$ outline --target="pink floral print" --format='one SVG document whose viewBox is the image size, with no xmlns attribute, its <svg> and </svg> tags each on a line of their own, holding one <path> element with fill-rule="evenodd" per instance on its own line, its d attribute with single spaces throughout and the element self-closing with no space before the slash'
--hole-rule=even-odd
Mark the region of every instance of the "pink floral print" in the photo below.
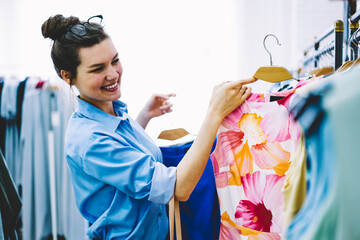
<svg viewBox="0 0 360 240">
<path fill-rule="evenodd" d="M 220 239 L 281 239 L 281 221 L 283 206 L 283 200 L 281 190 L 284 184 L 285 174 L 291 165 L 292 157 L 296 150 L 301 131 L 300 127 L 292 118 L 288 110 L 289 102 L 296 89 L 277 93 L 259 94 L 253 93 L 241 106 L 226 117 L 222 122 L 217 135 L 217 145 L 211 156 L 220 203 L 221 219 Z M 270 102 L 271 95 L 281 96 L 281 100 Z M 305 85 L 301 81 L 300 86 Z"/>
</svg>

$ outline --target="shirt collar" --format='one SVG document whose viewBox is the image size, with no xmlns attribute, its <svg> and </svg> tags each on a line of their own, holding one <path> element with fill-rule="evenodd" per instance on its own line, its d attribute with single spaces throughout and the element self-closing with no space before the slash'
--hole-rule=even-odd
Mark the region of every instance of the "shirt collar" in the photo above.
<svg viewBox="0 0 360 240">
<path fill-rule="evenodd" d="M 77 97 L 78 101 L 78 112 L 84 116 L 88 118 L 102 123 L 106 126 L 107 126 L 114 131 L 116 130 L 122 120 L 126 120 L 128 119 L 127 110 L 127 105 L 123 102 L 119 100 L 113 101 L 113 104 L 114 110 L 118 116 L 118 117 L 113 116 L 107 113 L 106 113 L 93 105 Z"/>
</svg>

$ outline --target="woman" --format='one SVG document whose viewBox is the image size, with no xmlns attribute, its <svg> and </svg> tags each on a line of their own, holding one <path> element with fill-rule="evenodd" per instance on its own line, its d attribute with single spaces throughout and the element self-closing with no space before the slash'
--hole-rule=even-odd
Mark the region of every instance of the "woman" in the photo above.
<svg viewBox="0 0 360 240">
<path fill-rule="evenodd" d="M 205 119 L 192 146 L 177 167 L 166 168 L 162 163 L 161 152 L 144 130 L 150 119 L 171 111 L 171 105 L 167 101 L 173 94 L 153 96 L 144 107 L 135 121 L 127 113 L 126 104 L 118 100 L 121 96 L 120 86 L 123 69 L 117 52 L 110 38 L 100 24 L 90 23 L 95 18 L 102 18 L 102 16 L 95 16 L 84 22 L 73 16 L 66 18 L 61 15 L 54 15 L 42 24 L 42 35 L 53 40 L 51 55 L 57 74 L 71 86 L 75 85 L 79 92 L 78 101 L 78 108 L 71 117 L 66 134 L 66 157 L 70 169 L 77 205 L 84 218 L 92 224 L 87 233 L 91 238 L 110 239 L 165 239 L 168 233 L 168 222 L 165 210 L 165 206 L 173 195 L 180 201 L 186 201 L 199 180 L 206 165 L 218 129 L 223 118 L 246 100 L 250 94 L 251 89 L 243 85 L 255 81 L 254 79 L 222 83 L 213 88 L 213 92 Z"/>
</svg>

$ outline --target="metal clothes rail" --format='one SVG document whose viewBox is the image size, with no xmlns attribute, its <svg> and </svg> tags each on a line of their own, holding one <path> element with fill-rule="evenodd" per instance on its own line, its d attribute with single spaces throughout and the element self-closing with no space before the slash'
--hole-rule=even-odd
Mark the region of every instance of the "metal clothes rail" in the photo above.
<svg viewBox="0 0 360 240">
<path fill-rule="evenodd" d="M 317 68 L 321 56 L 330 52 L 333 51 L 335 52 L 334 55 L 335 60 L 334 69 L 338 69 L 342 64 L 343 54 L 343 38 L 344 26 L 342 20 L 337 20 L 332 28 L 324 33 L 324 34 L 309 47 L 303 52 L 305 57 L 303 61 L 304 66 L 314 62 L 314 67 Z M 329 44 L 325 49 L 320 49 L 320 43 L 332 35 L 334 35 L 334 39 L 333 43 Z"/>
</svg>

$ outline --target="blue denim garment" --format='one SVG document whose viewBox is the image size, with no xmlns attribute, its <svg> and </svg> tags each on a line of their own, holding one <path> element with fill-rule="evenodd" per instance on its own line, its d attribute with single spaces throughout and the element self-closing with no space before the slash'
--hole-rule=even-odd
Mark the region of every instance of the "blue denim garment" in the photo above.
<svg viewBox="0 0 360 240">
<path fill-rule="evenodd" d="M 165 206 L 173 195 L 176 178 L 176 167 L 167 168 L 163 165 L 161 152 L 141 126 L 127 114 L 127 105 L 119 100 L 113 102 L 114 109 L 118 117 L 112 116 L 104 112 L 92 105 L 78 98 L 78 109 L 72 116 L 69 122 L 65 140 L 66 155 L 71 173 L 77 205 L 84 218 L 92 224 L 88 231 L 88 235 L 92 238 L 111 239 L 165 239 L 168 232 L 168 222 Z"/>
</svg>

